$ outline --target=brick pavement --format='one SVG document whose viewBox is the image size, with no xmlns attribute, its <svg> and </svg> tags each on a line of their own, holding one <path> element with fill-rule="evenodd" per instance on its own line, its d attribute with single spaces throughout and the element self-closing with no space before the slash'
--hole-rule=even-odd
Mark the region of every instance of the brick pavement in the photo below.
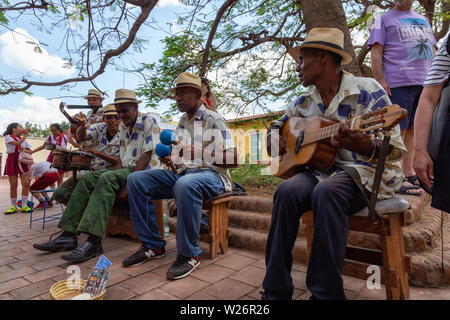
<svg viewBox="0 0 450 320">
<path fill-rule="evenodd" d="M 113 262 L 111 274 L 105 299 L 116 300 L 136 299 L 169 300 L 173 299 L 198 300 L 210 299 L 251 300 L 260 299 L 259 293 L 265 270 L 264 256 L 261 252 L 245 250 L 231 247 L 227 254 L 218 256 L 214 261 L 208 258 L 208 244 L 200 243 L 203 250 L 200 267 L 188 277 L 177 281 L 168 281 L 165 277 L 166 271 L 173 262 L 176 256 L 175 236 L 171 233 L 168 240 L 166 257 L 131 268 L 122 268 L 121 261 L 140 247 L 137 242 L 123 238 L 110 237 L 104 240 L 105 255 Z M 50 235 L 58 230 L 55 221 L 47 224 L 44 231 L 41 223 L 36 223 L 29 229 L 29 215 L 20 213 L 8 216 L 0 213 L 0 300 L 28 299 L 39 300 L 51 299 L 49 289 L 52 284 L 68 277 L 66 270 L 70 264 L 59 258 L 63 253 L 45 253 L 37 251 L 32 247 L 33 243 L 46 241 Z M 380 290 L 368 290 L 365 281 L 344 276 L 344 286 L 349 299 L 371 299 L 376 300 L 385 299 L 384 287 Z M 294 299 L 303 300 L 310 298 L 305 284 L 306 272 L 306 265 L 295 262 L 292 273 L 295 288 Z M 430 289 L 411 287 L 411 299 L 450 299 L 450 289 Z M 9 206 L 9 186 L 7 180 L 0 180 L 0 203 L 2 210 Z M 96 258 L 79 265 L 85 279 L 96 262 Z M 82 236 L 78 241 L 84 241 L 86 236 Z"/>
</svg>

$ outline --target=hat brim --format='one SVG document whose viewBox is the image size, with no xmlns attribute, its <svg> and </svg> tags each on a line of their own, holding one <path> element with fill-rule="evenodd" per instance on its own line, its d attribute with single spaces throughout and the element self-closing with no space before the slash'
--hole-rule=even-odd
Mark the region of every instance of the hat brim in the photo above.
<svg viewBox="0 0 450 320">
<path fill-rule="evenodd" d="M 336 49 L 325 45 L 317 44 L 303 44 L 303 45 L 295 47 L 289 50 L 288 52 L 294 60 L 298 63 L 299 63 L 299 59 L 300 51 L 302 48 L 315 48 L 333 52 L 341 56 L 342 60 L 341 65 L 346 65 L 352 62 L 353 59 L 351 55 L 342 50 Z"/>
<path fill-rule="evenodd" d="M 94 98 L 100 98 L 102 101 L 106 98 L 98 96 L 94 95 L 88 95 L 82 98 L 85 98 L 83 99 Z"/>
<path fill-rule="evenodd" d="M 182 84 L 184 85 L 179 85 L 169 90 L 169 92 L 174 93 L 175 95 L 177 87 L 178 88 L 189 87 L 199 90 L 200 91 L 201 91 L 202 96 L 206 94 L 207 92 L 207 88 L 203 87 L 200 87 L 193 84 Z"/>
<path fill-rule="evenodd" d="M 111 103 L 111 104 L 118 105 L 116 104 L 130 103 L 134 103 L 138 104 L 142 102 L 142 100 L 134 100 L 131 99 L 127 100 L 123 100 Z"/>
</svg>

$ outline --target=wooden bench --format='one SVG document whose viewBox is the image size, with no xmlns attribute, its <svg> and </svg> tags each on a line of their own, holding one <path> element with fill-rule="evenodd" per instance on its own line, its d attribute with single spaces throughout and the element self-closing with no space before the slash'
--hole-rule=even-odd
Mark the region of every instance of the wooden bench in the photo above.
<svg viewBox="0 0 450 320">
<path fill-rule="evenodd" d="M 231 234 L 228 225 L 228 208 L 230 207 L 233 197 L 231 193 L 224 193 L 208 200 L 203 203 L 203 208 L 209 215 L 209 234 L 200 234 L 200 240 L 209 242 L 210 252 L 210 258 L 215 259 L 219 249 L 222 254 L 226 253 L 228 249 L 228 239 Z"/>
<path fill-rule="evenodd" d="M 137 240 L 139 240 L 133 226 L 130 215 L 128 201 L 122 202 L 116 202 L 114 205 L 111 213 L 106 231 L 106 236 L 115 235 L 125 235 Z M 163 208 L 163 200 L 154 200 L 157 224 L 158 224 L 159 232 L 162 238 L 164 239 L 164 231 Z"/>
<path fill-rule="evenodd" d="M 370 265 L 375 265 L 380 266 L 381 274 L 381 283 L 385 285 L 386 291 L 386 298 L 389 300 L 403 300 L 409 298 L 409 289 L 408 274 L 412 271 L 411 258 L 405 255 L 405 248 L 402 227 L 405 225 L 403 212 L 410 208 L 410 204 L 406 201 L 400 198 L 395 198 L 391 199 L 378 201 L 376 205 L 376 209 L 383 221 L 383 224 L 375 225 L 371 223 L 368 218 L 368 209 L 366 208 L 349 218 L 349 230 L 367 233 L 378 234 L 380 237 L 381 250 L 375 250 L 351 246 L 347 246 L 347 250 L 343 270 L 343 274 L 366 280 L 372 275 L 367 272 Z M 313 212 L 309 211 L 302 215 L 302 222 L 306 225 L 307 245 L 306 263 L 308 263 L 314 231 Z"/>
</svg>

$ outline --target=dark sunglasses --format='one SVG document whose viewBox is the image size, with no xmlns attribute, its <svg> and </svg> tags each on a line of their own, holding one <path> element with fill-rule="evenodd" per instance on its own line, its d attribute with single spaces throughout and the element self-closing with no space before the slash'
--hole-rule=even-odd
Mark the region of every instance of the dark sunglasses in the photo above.
<svg viewBox="0 0 450 320">
<path fill-rule="evenodd" d="M 120 119 L 119 115 L 107 115 L 105 116 L 106 120 L 109 120 L 114 119 L 118 120 Z"/>
</svg>

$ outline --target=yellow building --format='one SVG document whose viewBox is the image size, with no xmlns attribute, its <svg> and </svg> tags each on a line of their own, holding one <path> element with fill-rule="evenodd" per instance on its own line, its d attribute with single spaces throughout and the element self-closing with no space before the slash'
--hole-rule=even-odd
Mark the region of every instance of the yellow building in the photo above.
<svg viewBox="0 0 450 320">
<path fill-rule="evenodd" d="M 278 119 L 284 114 L 284 111 L 279 111 L 270 113 L 246 117 L 239 118 L 231 120 L 227 120 L 229 126 L 237 149 L 240 165 L 246 162 L 253 163 L 268 163 L 270 159 L 266 150 L 266 143 L 265 138 L 271 121 Z"/>
<path fill-rule="evenodd" d="M 4 175 L 4 170 L 7 156 L 6 151 L 5 137 L 4 136 L 0 136 L 0 177 L 5 178 L 3 175 Z M 46 160 L 48 156 L 50 151 L 44 149 L 44 150 L 38 152 L 32 155 L 35 162 L 39 162 L 44 161 Z M 41 146 L 45 142 L 45 138 L 31 138 L 29 137 L 26 139 L 33 149 L 34 149 Z"/>
</svg>

